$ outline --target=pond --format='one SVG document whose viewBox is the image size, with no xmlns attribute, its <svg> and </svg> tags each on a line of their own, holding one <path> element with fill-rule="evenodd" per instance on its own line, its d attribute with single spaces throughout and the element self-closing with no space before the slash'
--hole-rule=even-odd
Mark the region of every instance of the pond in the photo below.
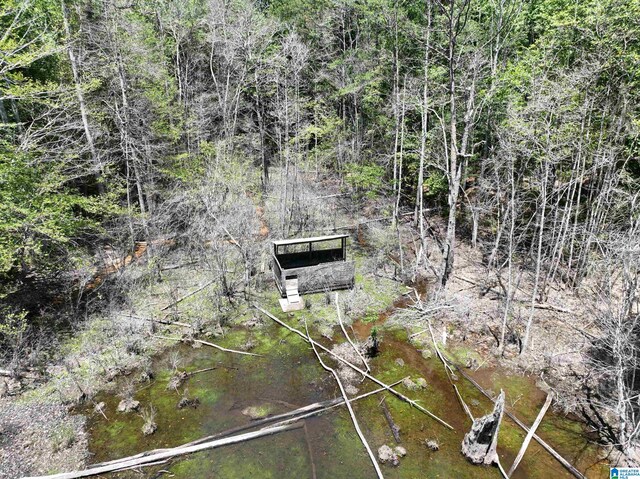
<svg viewBox="0 0 640 479">
<path fill-rule="evenodd" d="M 219 351 L 205 346 L 196 349 L 186 345 L 173 346 L 153 361 L 155 376 L 151 383 L 139 385 L 135 397 L 144 408 L 153 405 L 157 412 L 157 431 L 148 437 L 142 434 L 143 419 L 135 413 L 119 413 L 115 410 L 121 398 L 114 394 L 103 394 L 95 400 L 105 402 L 106 418 L 87 409 L 92 463 L 114 459 L 157 448 L 172 447 L 247 423 L 250 419 L 242 413 L 245 408 L 254 407 L 263 413 L 277 414 L 319 401 L 341 396 L 334 378 L 320 366 L 313 352 L 302 338 L 271 322 L 256 328 L 237 327 L 215 342 L 232 349 L 251 341 L 260 357 L 243 356 Z M 412 392 L 400 384 L 397 389 L 452 425 L 456 431 L 450 431 L 423 413 L 387 393 L 385 401 L 393 420 L 400 428 L 401 445 L 408 451 L 397 467 L 382 465 L 384 476 L 390 478 L 445 477 L 468 478 L 501 478 L 497 468 L 471 465 L 460 453 L 460 443 L 471 424 L 458 402 L 441 364 L 435 357 L 426 359 L 408 342 L 404 331 L 383 329 L 380 354 L 371 361 L 372 374 L 389 384 L 407 376 L 426 379 L 427 388 Z M 307 419 L 303 428 L 174 459 L 171 463 L 144 469 L 145 477 L 159 477 L 167 472 L 178 478 L 216 477 L 225 478 L 375 478 L 373 467 L 344 407 L 338 407 L 323 415 Z M 598 463 L 598 449 L 587 436 L 580 422 L 554 413 L 550 409 L 538 430 L 540 436 L 589 477 L 603 477 L 606 465 Z M 494 392 L 505 389 L 508 408 L 527 424 L 532 424 L 545 398 L 532 379 L 524 376 L 510 376 L 496 369 L 480 369 L 474 379 Z M 384 444 L 395 447 L 395 441 L 381 407 L 382 393 L 354 402 L 354 409 L 363 432 L 374 452 Z M 513 478 L 573 477 L 533 440 Z M 509 468 L 526 434 L 505 417 L 499 435 L 498 450 L 503 466 Z M 460 378 L 456 384 L 475 417 L 489 413 L 493 405 L 467 380 Z M 166 389 L 170 378 L 169 357 L 178 353 L 182 370 L 191 371 L 212 367 L 217 369 L 192 375 L 178 391 Z M 201 402 L 197 408 L 177 409 L 184 388 Z M 356 323 L 353 327 L 357 335 L 367 335 L 369 326 Z M 305 328 L 296 318 L 282 315 L 282 319 L 299 329 Z M 366 381 L 358 386 L 360 394 L 378 387 Z M 426 447 L 425 440 L 435 440 L 441 448 L 435 452 Z M 137 472 L 116 473 L 115 477 L 140 477 Z M 334 339 L 343 341 L 337 332 Z"/>
</svg>

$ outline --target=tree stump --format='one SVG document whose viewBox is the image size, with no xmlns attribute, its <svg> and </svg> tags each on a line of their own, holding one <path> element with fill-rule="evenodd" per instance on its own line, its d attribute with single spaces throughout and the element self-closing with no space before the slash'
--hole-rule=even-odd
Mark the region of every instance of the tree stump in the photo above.
<svg viewBox="0 0 640 479">
<path fill-rule="evenodd" d="M 117 409 L 118 412 L 122 412 L 127 413 L 129 412 L 138 410 L 139 406 L 140 406 L 140 402 L 131 398 L 126 398 L 121 401 L 118 406 Z"/>
<path fill-rule="evenodd" d="M 474 464 L 481 464 L 490 465 L 494 463 L 498 463 L 498 458 L 496 449 L 499 429 L 504 410 L 504 391 L 501 390 L 500 394 L 495 403 L 494 409 L 492 413 L 474 420 L 470 431 L 464 437 L 462 444 L 461 452 L 468 460 Z"/>
</svg>

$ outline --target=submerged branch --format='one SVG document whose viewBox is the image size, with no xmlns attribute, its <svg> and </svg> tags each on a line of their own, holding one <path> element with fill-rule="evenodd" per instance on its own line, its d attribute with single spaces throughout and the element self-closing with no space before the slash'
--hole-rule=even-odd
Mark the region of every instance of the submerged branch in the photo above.
<svg viewBox="0 0 640 479">
<path fill-rule="evenodd" d="M 336 371 L 325 364 L 317 350 L 309 334 L 307 323 L 305 322 L 305 327 L 307 335 L 307 338 L 312 347 L 312 348 L 322 367 L 333 375 L 338 385 L 348 410 L 355 429 L 368 454 L 376 472 L 378 478 L 383 479 L 383 474 L 367 441 L 359 426 L 358 422 L 343 385 Z"/>
<path fill-rule="evenodd" d="M 310 340 L 315 346 L 328 353 L 336 359 L 381 386 L 392 393 L 397 397 L 429 416 L 444 426 L 451 430 L 455 430 L 452 426 L 440 418 L 398 391 L 387 385 L 370 374 L 354 365 L 317 342 Z M 302 332 L 286 324 L 270 313 L 254 304 L 256 309 L 275 321 L 282 326 L 299 335 L 307 341 L 310 341 Z"/>
<path fill-rule="evenodd" d="M 248 352 L 244 351 L 240 351 L 223 347 L 210 342 L 205 341 L 196 339 L 191 339 L 191 341 L 212 347 L 225 352 L 229 352 L 244 355 L 255 356 L 260 357 L 263 355 Z M 182 342 L 183 338 L 168 337 L 157 335 L 152 336 L 156 338 L 175 341 Z"/>
</svg>

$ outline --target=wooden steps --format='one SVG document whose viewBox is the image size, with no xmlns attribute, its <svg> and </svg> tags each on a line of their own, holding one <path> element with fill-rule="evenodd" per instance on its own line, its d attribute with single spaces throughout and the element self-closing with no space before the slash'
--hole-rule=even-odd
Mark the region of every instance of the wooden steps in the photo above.
<svg viewBox="0 0 640 479">
<path fill-rule="evenodd" d="M 298 277 L 291 279 L 285 279 L 285 287 L 287 299 L 289 303 L 296 303 L 300 302 L 300 298 L 298 290 Z"/>
<path fill-rule="evenodd" d="M 298 277 L 287 279 L 285 281 L 285 287 L 286 299 L 282 298 L 279 300 L 281 307 L 284 312 L 290 312 L 300 310 L 304 308 L 305 306 L 304 300 L 300 297 L 298 289 Z"/>
</svg>

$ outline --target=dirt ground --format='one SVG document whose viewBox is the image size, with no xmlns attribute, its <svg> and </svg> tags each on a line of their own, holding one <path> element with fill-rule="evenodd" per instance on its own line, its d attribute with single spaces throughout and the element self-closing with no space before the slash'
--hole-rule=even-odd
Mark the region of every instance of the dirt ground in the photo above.
<svg viewBox="0 0 640 479">
<path fill-rule="evenodd" d="M 589 305 L 575 293 L 552 285 L 547 300 L 533 308 L 533 319 L 529 346 L 524 354 L 520 354 L 521 342 L 531 310 L 532 273 L 523 273 L 513 302 L 506 335 L 504 355 L 500 356 L 498 345 L 501 335 L 505 301 L 502 290 L 495 280 L 487 277 L 486 270 L 482 265 L 480 252 L 466 243 L 458 243 L 456 251 L 456 266 L 444 292 L 436 292 L 433 286 L 424 300 L 447 307 L 433 313 L 432 320 L 439 340 L 443 339 L 465 345 L 479 353 L 486 365 L 498 365 L 509 368 L 518 374 L 533 374 L 537 376 L 539 385 L 542 389 L 555 391 L 558 399 L 556 407 L 560 406 L 567 412 L 576 410 L 580 399 L 576 392 L 579 388 L 578 382 L 588 369 L 589 335 L 595 336 L 599 334 L 589 314 Z M 439 253 L 432 253 L 431 259 L 436 266 Z M 435 280 L 433 276 L 427 279 L 434 285 Z M 476 367 L 482 364 L 472 364 Z"/>
<path fill-rule="evenodd" d="M 26 475 L 44 474 L 74 470 L 84 467 L 87 451 L 87 437 L 84 431 L 85 417 L 78 415 L 71 415 L 65 405 L 44 401 L 19 401 L 14 398 L 2 398 L 0 404 L 0 478 L 5 479 L 22 477 Z"/>
</svg>

